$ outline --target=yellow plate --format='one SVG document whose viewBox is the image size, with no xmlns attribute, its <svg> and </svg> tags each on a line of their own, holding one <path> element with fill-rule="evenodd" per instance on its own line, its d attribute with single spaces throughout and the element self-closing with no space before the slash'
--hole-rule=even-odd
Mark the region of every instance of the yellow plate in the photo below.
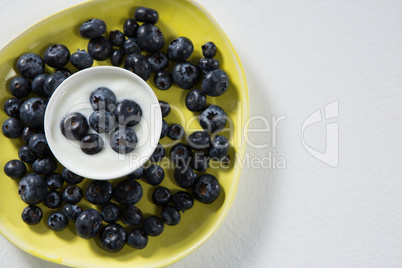
<svg viewBox="0 0 402 268">
<path fill-rule="evenodd" d="M 219 198 L 212 204 L 206 205 L 196 201 L 193 208 L 181 214 L 181 223 L 176 226 L 165 226 L 164 232 L 159 237 L 150 237 L 148 246 L 142 250 L 136 250 L 127 245 L 118 253 L 107 253 L 98 247 L 96 239 L 86 240 L 79 238 L 74 232 L 74 226 L 71 222 L 66 229 L 60 232 L 53 232 L 46 225 L 47 218 L 52 211 L 39 203 L 45 214 L 41 223 L 35 226 L 29 226 L 22 222 L 20 214 L 26 205 L 18 196 L 18 181 L 14 181 L 7 177 L 1 167 L 0 180 L 0 231 L 12 243 L 23 250 L 36 256 L 53 262 L 71 266 L 88 267 L 155 267 L 166 266 L 179 260 L 194 250 L 209 238 L 223 221 L 234 199 L 242 168 L 233 166 L 236 160 L 244 157 L 246 145 L 242 136 L 244 123 L 248 116 L 248 92 L 245 76 L 239 59 L 232 45 L 222 30 L 209 14 L 197 3 L 193 1 L 153 0 L 122 0 L 118 1 L 103 0 L 84 3 L 56 14 L 38 23 L 27 30 L 0 51 L 1 106 L 11 96 L 8 90 L 8 84 L 11 78 L 17 75 L 15 66 L 17 58 L 24 53 L 33 52 L 42 55 L 45 49 L 52 44 L 59 43 L 66 45 L 72 53 L 77 49 L 86 49 L 88 41 L 80 37 L 78 33 L 79 26 L 89 18 L 102 18 L 107 24 L 107 32 L 117 29 L 122 30 L 123 22 L 131 16 L 138 5 L 156 9 L 161 17 L 157 25 L 164 34 L 166 41 L 162 51 L 166 52 L 167 44 L 176 37 L 185 36 L 193 41 L 195 50 L 190 60 L 196 63 L 202 57 L 201 46 L 208 41 L 212 41 L 218 46 L 218 53 L 216 57 L 220 62 L 221 68 L 227 72 L 230 78 L 230 87 L 224 95 L 217 97 L 208 97 L 207 104 L 217 104 L 224 108 L 231 120 L 222 134 L 231 138 L 230 164 L 223 168 L 211 168 L 207 171 L 216 176 L 220 182 L 223 190 Z M 199 123 L 194 119 L 197 114 L 189 112 L 183 104 L 187 91 L 174 86 L 165 92 L 154 88 L 152 77 L 148 81 L 160 100 L 164 100 L 184 111 L 182 115 L 174 109 L 166 119 L 170 124 L 176 122 L 185 125 L 187 135 L 199 127 Z M 24 142 L 17 140 L 9 140 L 1 134 L 0 141 L 1 154 L 0 159 L 1 166 L 11 159 L 18 159 L 17 150 Z M 147 215 L 160 213 L 160 209 L 151 204 L 151 193 L 153 188 L 141 180 L 144 190 L 144 196 L 137 206 Z M 162 185 L 171 189 L 173 193 L 181 190 L 173 180 L 173 167 L 168 167 Z M 168 154 L 171 141 L 167 138 L 162 138 L 161 143 L 165 145 Z M 80 204 L 83 208 L 93 207 L 84 199 Z M 1 110 L 0 115 L 2 123 L 8 117 Z M 96 62 L 95 65 L 110 65 L 110 60 L 103 62 Z M 80 185 L 85 188 L 90 180 L 84 180 Z M 67 68 L 72 71 L 77 71 L 70 63 Z M 54 71 L 47 67 L 46 72 Z"/>
</svg>

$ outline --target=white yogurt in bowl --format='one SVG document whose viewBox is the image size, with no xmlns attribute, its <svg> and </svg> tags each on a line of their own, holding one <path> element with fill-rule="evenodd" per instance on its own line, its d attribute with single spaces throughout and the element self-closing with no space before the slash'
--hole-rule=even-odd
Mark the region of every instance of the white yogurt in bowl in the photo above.
<svg viewBox="0 0 402 268">
<path fill-rule="evenodd" d="M 45 135 L 50 148 L 55 157 L 64 167 L 77 174 L 90 179 L 106 180 L 118 178 L 128 175 L 145 163 L 153 153 L 158 143 L 160 137 L 162 124 L 162 117 L 159 102 L 153 91 L 145 81 L 133 73 L 123 68 L 108 66 L 99 66 L 82 70 L 72 75 L 62 82 L 52 95 L 48 103 L 45 114 Z M 98 154 L 88 155 L 81 150 L 80 141 L 67 139 L 61 132 L 60 123 L 65 116 L 73 112 L 79 112 L 85 116 L 89 123 L 89 116 L 94 111 L 89 100 L 91 92 L 100 87 L 106 87 L 112 90 L 116 96 L 117 102 L 127 99 L 137 102 L 142 110 L 142 116 L 140 122 L 131 128 L 135 131 L 138 141 L 134 150 L 126 154 L 117 153 L 110 146 L 109 133 L 99 134 L 105 143 L 104 147 Z M 90 126 L 89 133 L 97 133 Z"/>
</svg>

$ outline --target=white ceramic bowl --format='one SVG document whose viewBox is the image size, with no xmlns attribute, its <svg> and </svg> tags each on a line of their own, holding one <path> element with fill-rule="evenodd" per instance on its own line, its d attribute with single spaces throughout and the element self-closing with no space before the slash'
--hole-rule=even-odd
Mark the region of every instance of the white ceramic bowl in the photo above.
<svg viewBox="0 0 402 268">
<path fill-rule="evenodd" d="M 59 162 L 65 167 L 71 171 L 86 178 L 104 180 L 119 178 L 128 175 L 147 161 L 157 146 L 160 136 L 162 124 L 162 116 L 158 100 L 153 91 L 145 81 L 135 74 L 123 68 L 107 66 L 96 66 L 75 73 L 62 82 L 52 95 L 48 103 L 45 115 L 45 133 L 50 149 Z M 103 150 L 96 154 L 92 155 L 85 154 L 80 147 L 80 141 L 68 140 L 61 132 L 60 123 L 64 116 L 72 112 L 80 112 L 89 119 L 90 114 L 94 111 L 89 101 L 90 93 L 99 87 L 108 87 L 115 93 L 117 100 L 130 99 L 138 103 L 142 110 L 142 117 L 139 123 L 132 128 L 136 133 L 138 142 L 134 150 L 127 154 L 119 154 L 110 147 L 109 138 L 109 133 L 100 134 L 106 144 Z M 91 127 L 89 133 L 96 133 Z"/>
</svg>

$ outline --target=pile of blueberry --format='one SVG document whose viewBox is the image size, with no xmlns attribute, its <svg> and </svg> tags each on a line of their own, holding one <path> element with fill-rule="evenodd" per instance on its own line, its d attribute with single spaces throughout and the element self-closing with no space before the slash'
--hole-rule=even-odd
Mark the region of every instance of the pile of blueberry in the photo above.
<svg viewBox="0 0 402 268">
<path fill-rule="evenodd" d="M 165 43 L 165 39 L 160 29 L 155 25 L 160 17 L 156 10 L 144 7 L 135 9 L 134 17 L 125 20 L 122 31 L 118 30 L 110 31 L 107 39 L 105 22 L 100 19 L 92 19 L 83 23 L 79 30 L 81 37 L 89 39 L 87 51 L 78 49 L 73 55 L 63 44 L 55 44 L 45 50 L 43 57 L 33 53 L 25 53 L 18 59 L 16 67 L 19 75 L 10 80 L 9 91 L 14 97 L 5 102 L 4 110 L 9 117 L 2 125 L 3 135 L 11 139 L 23 138 L 24 143 L 18 151 L 18 159 L 11 160 L 4 165 L 5 174 L 15 180 L 19 180 L 19 196 L 28 205 L 21 214 L 23 222 L 32 225 L 37 224 L 42 220 L 43 214 L 40 203 L 51 209 L 57 209 L 47 218 L 47 225 L 54 231 L 63 231 L 70 222 L 74 222 L 76 234 L 86 240 L 97 236 L 100 247 L 109 252 L 119 252 L 126 243 L 135 249 L 143 249 L 148 243 L 148 236 L 159 236 L 163 231 L 165 225 L 177 225 L 183 212 L 193 207 L 194 199 L 206 204 L 212 203 L 220 196 L 221 187 L 216 177 L 206 172 L 211 161 L 230 162 L 229 152 L 230 144 L 228 137 L 216 134 L 226 126 L 228 115 L 219 105 L 207 105 L 206 96 L 217 97 L 226 92 L 229 86 L 229 76 L 219 68 L 219 63 L 214 57 L 218 50 L 214 43 L 208 42 L 202 46 L 203 57 L 197 65 L 188 60 L 194 49 L 191 39 L 184 37 L 175 38 L 167 47 L 167 54 L 161 51 Z M 90 68 L 95 61 L 104 61 L 108 59 L 116 66 L 121 66 L 135 73 L 146 81 L 154 74 L 154 85 L 161 90 L 168 90 L 174 83 L 179 87 L 189 91 L 184 102 L 189 111 L 199 113 L 199 123 L 203 130 L 186 134 L 182 125 L 174 123 L 169 125 L 165 119 L 172 111 L 168 102 L 160 101 L 163 122 L 160 139 L 167 137 L 176 142 L 169 152 L 170 161 L 175 165 L 174 181 L 182 190 L 173 193 L 161 184 L 165 177 L 165 170 L 157 163 L 166 157 L 166 149 L 159 143 L 148 164 L 136 170 L 126 178 L 118 179 L 114 185 L 108 181 L 92 180 L 85 190 L 80 184 L 84 178 L 61 166 L 58 173 L 58 164 L 48 146 L 43 130 L 43 123 L 47 101 L 58 85 L 71 74 L 65 67 L 68 62 L 78 69 Z M 88 154 L 98 153 L 103 147 L 103 142 L 97 134 L 87 134 L 90 126 L 99 134 L 110 132 L 111 146 L 115 151 L 126 153 L 133 149 L 128 144 L 136 143 L 135 133 L 128 133 L 131 126 L 137 124 L 141 116 L 141 108 L 131 100 L 117 101 L 111 89 L 98 87 L 89 97 L 94 111 L 88 120 L 80 113 L 67 114 L 59 126 L 67 139 L 81 140 L 83 151 Z M 162 207 L 161 214 L 145 217 L 142 212 L 135 204 L 144 196 L 140 181 L 142 177 L 147 184 L 153 185 L 152 200 L 155 205 Z M 95 206 L 84 210 L 80 203 L 84 199 Z M 56 70 L 50 74 L 45 74 L 45 64 Z M 28 172 L 27 165 L 32 166 L 32 172 Z M 201 89 L 195 88 L 201 80 Z"/>
<path fill-rule="evenodd" d="M 62 120 L 60 124 L 61 132 L 67 139 L 74 140 L 79 140 L 82 151 L 87 154 L 92 155 L 100 152 L 104 147 L 104 141 L 99 134 L 103 133 L 111 133 L 109 137 L 111 146 L 114 151 L 124 154 L 131 152 L 136 146 L 138 140 L 135 131 L 131 127 L 136 125 L 140 122 L 142 115 L 142 109 L 135 101 L 128 99 L 116 102 L 116 96 L 111 89 L 104 87 L 99 87 L 90 94 L 89 100 L 94 111 L 89 117 L 89 125 L 87 118 L 82 114 L 78 112 L 73 112 L 66 115 Z M 88 134 L 90 127 L 95 130 L 98 134 Z"/>
</svg>

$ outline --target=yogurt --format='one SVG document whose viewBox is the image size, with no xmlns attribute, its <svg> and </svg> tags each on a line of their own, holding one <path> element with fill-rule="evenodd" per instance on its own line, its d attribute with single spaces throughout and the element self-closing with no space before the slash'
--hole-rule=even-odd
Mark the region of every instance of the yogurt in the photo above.
<svg viewBox="0 0 402 268">
<path fill-rule="evenodd" d="M 123 68 L 107 66 L 99 66 L 82 70 L 72 75 L 60 84 L 51 97 L 47 106 L 45 114 L 45 133 L 50 149 L 59 162 L 70 171 L 87 178 L 103 180 L 114 179 L 128 175 L 147 161 L 157 146 L 160 137 L 162 122 L 162 116 L 158 100 L 153 91 L 145 81 L 133 73 Z M 106 146 L 98 153 L 93 155 L 85 154 L 80 147 L 80 142 L 67 139 L 61 132 L 60 123 L 65 115 L 74 112 L 81 112 L 89 121 L 89 116 L 94 111 L 89 101 L 90 94 L 99 87 L 107 87 L 113 91 L 116 96 L 118 102 L 124 99 L 130 99 L 138 103 L 142 110 L 142 117 L 139 123 L 132 127 L 138 137 L 138 142 L 134 150 L 127 154 L 119 154 L 110 147 L 109 133 L 100 134 Z M 96 133 L 91 127 L 88 133 Z"/>
</svg>

